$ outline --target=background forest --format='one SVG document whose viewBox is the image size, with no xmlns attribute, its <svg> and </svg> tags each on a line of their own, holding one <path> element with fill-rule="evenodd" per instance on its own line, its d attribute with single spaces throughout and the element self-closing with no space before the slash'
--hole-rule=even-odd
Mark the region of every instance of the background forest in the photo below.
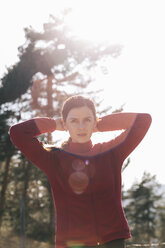
<svg viewBox="0 0 165 248">
<path fill-rule="evenodd" d="M 103 74 L 107 73 L 107 64 L 112 63 L 112 58 L 116 59 L 122 52 L 122 47 L 119 45 L 110 45 L 103 43 L 95 43 L 84 40 L 74 36 L 67 25 L 65 19 L 70 10 L 66 10 L 59 16 L 50 16 L 50 21 L 43 24 L 43 31 L 38 31 L 31 28 L 25 28 L 26 42 L 18 48 L 19 54 L 19 61 L 7 69 L 7 73 L 1 78 L 0 87 L 0 247 L 43 248 L 50 248 L 54 247 L 55 221 L 55 215 L 50 186 L 46 176 L 36 167 L 27 160 L 11 143 L 8 132 L 11 125 L 37 116 L 46 116 L 55 118 L 60 116 L 60 111 L 63 101 L 70 96 L 76 94 L 82 94 L 88 96 L 92 96 L 98 109 L 98 114 L 102 115 L 111 109 L 111 112 L 118 112 L 123 111 L 123 106 L 119 109 L 113 109 L 113 106 L 108 106 L 105 110 L 101 106 L 100 91 L 94 91 L 90 85 L 94 82 L 95 78 L 94 70 L 100 66 Z M 125 213 L 131 229 L 132 235 L 132 239 L 127 242 L 128 247 L 135 243 L 161 243 L 165 242 L 165 188 L 157 182 L 156 177 L 146 172 L 145 172 L 140 182 L 135 182 L 126 192 L 123 185 L 123 202 Z M 39 137 L 43 142 L 52 143 L 60 142 L 50 134 Z M 130 161 L 129 158 L 124 165 L 123 170 L 125 174 Z"/>
</svg>

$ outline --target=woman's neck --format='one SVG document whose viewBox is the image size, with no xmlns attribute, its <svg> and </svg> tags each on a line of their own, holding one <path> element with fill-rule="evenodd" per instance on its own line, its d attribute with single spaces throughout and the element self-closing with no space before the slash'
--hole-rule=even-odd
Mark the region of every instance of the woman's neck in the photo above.
<svg viewBox="0 0 165 248">
<path fill-rule="evenodd" d="M 69 152 L 76 153 L 82 153 L 89 152 L 92 148 L 92 141 L 90 140 L 84 143 L 82 143 L 74 142 L 70 141 L 69 146 L 68 148 Z"/>
</svg>

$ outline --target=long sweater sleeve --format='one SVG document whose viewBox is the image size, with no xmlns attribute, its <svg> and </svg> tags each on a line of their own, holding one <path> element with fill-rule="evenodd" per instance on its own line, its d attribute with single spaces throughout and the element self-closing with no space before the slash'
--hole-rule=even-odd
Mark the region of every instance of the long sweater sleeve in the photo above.
<svg viewBox="0 0 165 248">
<path fill-rule="evenodd" d="M 152 120 L 150 115 L 145 113 L 117 113 L 119 114 L 114 114 L 108 115 L 100 119 L 99 123 L 98 124 L 98 130 L 101 132 L 105 131 L 124 130 L 121 134 L 114 139 L 109 142 L 107 142 L 103 143 L 102 150 L 104 151 L 112 148 L 116 148 L 115 151 L 119 160 L 120 158 L 122 162 L 136 147 L 141 141 L 143 139 L 149 128 Z"/>
<path fill-rule="evenodd" d="M 41 169 L 45 172 L 47 171 L 47 164 L 48 160 L 50 157 L 50 153 L 45 150 L 41 141 L 39 141 L 36 137 L 44 133 L 51 132 L 55 130 L 56 128 L 56 123 L 54 119 L 49 118 L 45 117 L 46 118 L 34 118 L 12 126 L 9 131 L 11 141 L 31 162 L 35 164 Z"/>
</svg>

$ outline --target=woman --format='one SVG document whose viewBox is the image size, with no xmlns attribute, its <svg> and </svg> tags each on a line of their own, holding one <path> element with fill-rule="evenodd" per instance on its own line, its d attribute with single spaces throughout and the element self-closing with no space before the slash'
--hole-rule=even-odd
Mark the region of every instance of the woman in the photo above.
<svg viewBox="0 0 165 248">
<path fill-rule="evenodd" d="M 145 135 L 151 123 L 151 118 L 149 114 L 135 113 L 120 113 L 108 115 L 97 120 L 94 103 L 90 99 L 79 96 L 73 96 L 64 103 L 62 110 L 62 118 L 57 119 L 47 118 L 34 118 L 24 122 L 15 125 L 10 128 L 10 136 L 13 143 L 28 159 L 42 170 L 47 176 L 51 185 L 54 202 L 56 209 L 56 248 L 71 247 L 103 247 L 124 248 L 124 240 L 130 238 L 131 236 L 121 203 L 121 168 L 124 161 L 140 142 Z M 68 130 L 70 135 L 69 140 L 63 144 L 61 148 L 54 147 L 48 148 L 35 137 L 41 134 L 54 131 L 56 130 Z M 91 137 L 93 132 L 115 131 L 113 130 L 124 130 L 119 136 L 108 142 L 100 143 L 93 145 L 91 141 Z"/>
</svg>

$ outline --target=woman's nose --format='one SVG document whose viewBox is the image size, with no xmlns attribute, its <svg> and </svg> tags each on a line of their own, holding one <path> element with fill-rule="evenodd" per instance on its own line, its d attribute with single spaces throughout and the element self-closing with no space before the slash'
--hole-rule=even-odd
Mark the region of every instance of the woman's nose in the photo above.
<svg viewBox="0 0 165 248">
<path fill-rule="evenodd" d="M 81 129 L 85 128 L 85 124 L 82 122 L 79 123 L 79 128 Z"/>
</svg>

